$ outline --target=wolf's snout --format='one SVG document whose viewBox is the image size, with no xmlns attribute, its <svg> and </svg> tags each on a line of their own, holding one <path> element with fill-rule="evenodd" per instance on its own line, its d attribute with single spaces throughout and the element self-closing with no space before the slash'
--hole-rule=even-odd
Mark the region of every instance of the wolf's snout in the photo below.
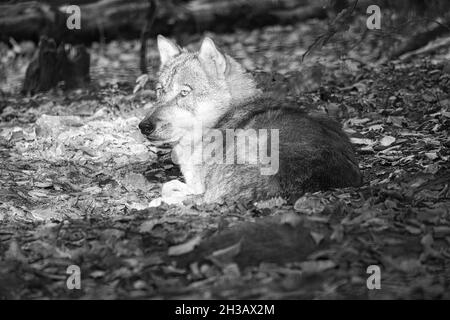
<svg viewBox="0 0 450 320">
<path fill-rule="evenodd" d="M 146 135 L 150 135 L 155 129 L 155 127 L 151 122 L 147 120 L 148 121 L 141 121 L 138 126 L 142 134 Z"/>
</svg>

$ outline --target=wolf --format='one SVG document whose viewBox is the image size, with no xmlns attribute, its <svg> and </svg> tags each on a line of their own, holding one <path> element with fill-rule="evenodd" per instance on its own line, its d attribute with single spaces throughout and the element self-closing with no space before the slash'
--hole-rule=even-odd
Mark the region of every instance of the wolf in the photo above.
<svg viewBox="0 0 450 320">
<path fill-rule="evenodd" d="M 179 195 L 173 202 L 180 202 L 194 197 L 197 203 L 253 202 L 280 197 L 292 202 L 306 192 L 361 185 L 362 178 L 351 143 L 337 122 L 324 115 L 309 115 L 296 105 L 262 92 L 251 75 L 232 57 L 219 51 L 213 41 L 205 37 L 198 52 L 189 52 L 163 36 L 158 35 L 157 42 L 161 62 L 156 89 L 156 100 L 152 109 L 138 125 L 143 135 L 155 145 L 170 144 L 173 158 L 179 165 L 186 183 L 175 180 L 167 182 L 162 188 L 163 197 L 170 198 L 171 193 Z M 267 162 L 261 162 L 260 148 L 266 148 L 267 154 L 274 164 L 272 172 L 264 175 L 262 169 L 267 169 Z M 234 131 L 244 132 L 244 138 L 238 144 L 236 135 L 228 139 L 222 139 Z M 212 154 L 221 152 L 228 157 L 224 160 L 221 156 L 204 157 L 205 150 Z M 251 158 L 258 161 L 236 161 L 238 153 L 243 150 L 244 160 Z M 260 141 L 256 144 L 250 143 L 255 132 Z M 270 131 L 272 145 L 262 140 L 267 139 Z M 215 140 L 215 151 L 211 153 L 211 143 Z"/>
</svg>

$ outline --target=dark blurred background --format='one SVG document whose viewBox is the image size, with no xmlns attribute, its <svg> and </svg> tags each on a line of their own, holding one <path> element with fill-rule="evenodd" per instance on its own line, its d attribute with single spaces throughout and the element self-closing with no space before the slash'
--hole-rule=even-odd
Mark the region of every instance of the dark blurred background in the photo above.
<svg viewBox="0 0 450 320">
<path fill-rule="evenodd" d="M 281 74 L 286 72 L 282 62 L 291 59 L 289 69 L 302 71 L 304 58 L 316 56 L 326 45 L 341 60 L 349 57 L 360 64 L 389 61 L 424 47 L 437 38 L 445 40 L 433 45 L 438 49 L 450 45 L 450 0 L 358 0 L 168 0 L 61 0 L 35 1 L 10 0 L 0 2 L 0 52 L 3 56 L 0 66 L 0 84 L 8 78 L 8 83 L 0 86 L 5 91 L 25 75 L 22 91 L 26 93 L 45 91 L 63 81 L 68 88 L 80 86 L 91 78 L 132 80 L 140 74 L 156 71 L 158 62 L 154 39 L 158 33 L 173 38 L 183 47 L 198 43 L 205 34 L 216 35 L 216 40 L 222 49 L 238 58 L 247 69 L 278 70 Z M 371 14 L 366 11 L 370 5 L 378 5 L 381 15 L 381 29 L 368 29 L 366 23 Z M 79 8 L 80 28 L 67 28 L 67 20 L 73 21 L 74 12 L 67 9 L 74 4 Z M 258 51 L 270 62 L 258 63 Z M 279 33 L 272 41 L 271 32 Z"/>
</svg>

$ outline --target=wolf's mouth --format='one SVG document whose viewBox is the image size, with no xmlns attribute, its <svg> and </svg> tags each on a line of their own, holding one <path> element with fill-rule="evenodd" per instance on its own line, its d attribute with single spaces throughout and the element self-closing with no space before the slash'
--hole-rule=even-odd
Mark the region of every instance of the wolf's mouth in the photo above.
<svg viewBox="0 0 450 320">
<path fill-rule="evenodd" d="M 151 145 L 155 146 L 159 148 L 172 148 L 178 141 L 179 140 L 163 139 L 158 137 L 150 136 L 146 136 L 147 140 L 151 143 Z"/>
<path fill-rule="evenodd" d="M 159 137 L 149 136 L 148 135 L 146 136 L 147 140 L 150 140 L 148 141 L 156 143 L 160 142 L 164 142 L 164 139 L 158 138 Z"/>
</svg>

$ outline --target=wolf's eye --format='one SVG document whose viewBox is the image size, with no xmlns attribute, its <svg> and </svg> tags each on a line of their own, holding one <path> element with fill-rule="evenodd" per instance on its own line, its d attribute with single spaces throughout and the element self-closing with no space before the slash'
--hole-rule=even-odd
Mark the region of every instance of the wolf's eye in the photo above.
<svg viewBox="0 0 450 320">
<path fill-rule="evenodd" d="M 159 84 L 157 84 L 155 88 L 157 98 L 159 98 L 160 97 L 162 93 L 162 89 L 163 89 L 161 85 Z"/>
<path fill-rule="evenodd" d="M 180 95 L 183 97 L 187 96 L 192 90 L 189 86 L 185 85 L 181 91 L 180 90 Z"/>
</svg>

